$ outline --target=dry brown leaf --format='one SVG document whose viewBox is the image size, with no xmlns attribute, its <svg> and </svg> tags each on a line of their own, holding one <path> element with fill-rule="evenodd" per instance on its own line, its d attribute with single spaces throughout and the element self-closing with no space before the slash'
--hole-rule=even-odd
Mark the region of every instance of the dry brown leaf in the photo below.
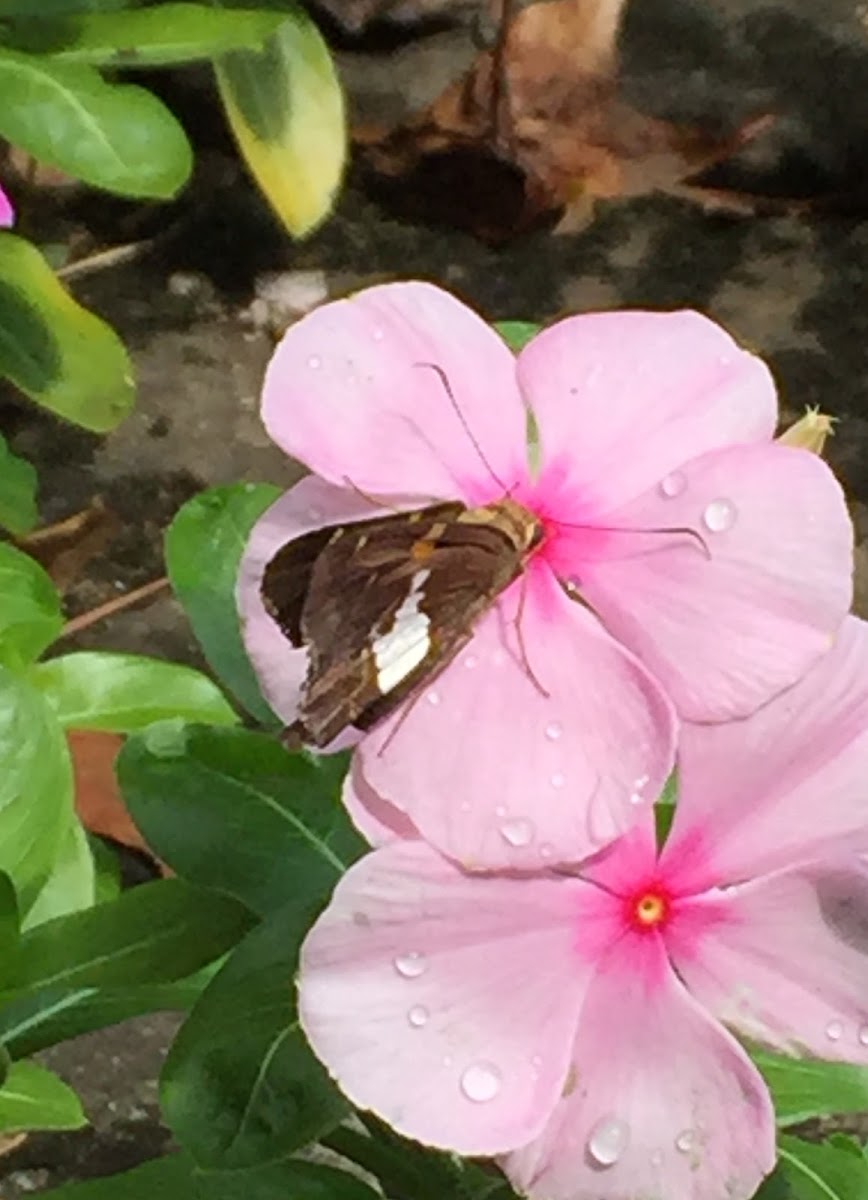
<svg viewBox="0 0 868 1200">
<path fill-rule="evenodd" d="M 143 838 L 126 809 L 116 779 L 114 765 L 124 739 L 117 734 L 99 731 L 69 731 L 67 737 L 74 769 L 76 811 L 86 829 L 95 834 L 142 853 L 159 866 L 163 874 L 169 874 L 168 868 L 159 862 Z"/>
<path fill-rule="evenodd" d="M 748 122 L 727 136 L 642 115 L 619 98 L 617 37 L 625 0 L 528 0 L 520 7 L 512 0 L 492 0 L 492 14 L 500 23 L 497 43 L 479 55 L 469 73 L 446 89 L 431 106 L 405 124 L 386 132 L 369 128 L 356 131 L 365 162 L 382 177 L 400 182 L 402 191 L 419 185 L 441 209 L 427 214 L 461 225 L 494 242 L 546 221 L 559 221 L 559 231 L 575 231 L 592 219 L 597 201 L 658 191 L 673 192 L 710 206 L 752 210 L 752 198 L 718 189 L 707 193 L 692 177 L 724 161 L 767 129 L 773 118 L 766 114 Z"/>
</svg>

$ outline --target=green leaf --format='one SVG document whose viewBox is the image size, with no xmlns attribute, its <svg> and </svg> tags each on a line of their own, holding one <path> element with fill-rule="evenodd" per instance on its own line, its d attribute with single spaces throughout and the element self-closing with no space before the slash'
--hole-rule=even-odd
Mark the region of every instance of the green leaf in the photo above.
<svg viewBox="0 0 868 1200">
<path fill-rule="evenodd" d="M 194 1163 L 188 1155 L 179 1153 L 143 1163 L 128 1171 L 113 1175 L 74 1183 L 69 1183 L 42 1193 L 44 1197 L 54 1200 L 158 1200 L 206 1200 L 195 1195 L 193 1191 Z M 256 1196 L 251 1195 L 248 1200 L 259 1200 Z M 284 1200 L 296 1200 L 288 1196 Z"/>
<path fill-rule="evenodd" d="M 63 1186 L 42 1194 L 54 1200 L 153 1200 L 158 1196 L 163 1200 L 380 1200 L 378 1194 L 358 1178 L 326 1165 L 292 1161 L 267 1164 L 249 1169 L 220 1172 L 198 1169 L 189 1155 L 181 1153 L 145 1163 L 123 1174 Z"/>
<path fill-rule="evenodd" d="M 192 165 L 192 151 L 182 127 L 158 98 L 137 85 L 108 84 L 94 67 L 56 61 L 0 47 L 0 135 L 41 161 L 56 166 L 86 183 L 129 197 L 171 198 L 188 180 Z"/>
<path fill-rule="evenodd" d="M 11 880 L 5 873 L 0 872 L 0 986 L 2 986 L 2 964 L 9 962 L 17 951 L 20 934 L 20 921 L 15 890 Z"/>
<path fill-rule="evenodd" d="M 367 1183 L 346 1172 L 327 1165 L 289 1160 L 255 1166 L 245 1170 L 215 1171 L 200 1169 L 194 1174 L 196 1200 L 383 1200 Z"/>
<path fill-rule="evenodd" d="M 153 8 L 121 12 L 97 12 L 53 22 L 42 17 L 15 25 L 7 36 L 8 43 L 17 49 L 49 55 L 56 61 L 118 67 L 148 67 L 187 63 L 210 58 L 234 49 L 259 47 L 283 23 L 283 14 L 262 10 L 223 10 L 206 4 L 186 3 L 165 3 Z"/>
<path fill-rule="evenodd" d="M 342 91 L 330 53 L 315 24 L 299 6 L 288 17 L 260 50 L 235 50 L 214 61 L 217 80 L 227 117 L 244 160 L 270 205 L 292 235 L 300 237 L 311 232 L 329 213 L 342 178 L 347 152 L 347 138 Z"/>
<path fill-rule="evenodd" d="M 145 0 L 0 0 L 0 16 L 43 17 L 58 16 L 94 11 L 107 11 L 133 7 Z"/>
<path fill-rule="evenodd" d="M 68 1039 L 146 1013 L 165 1011 L 187 1012 L 199 997 L 208 979 L 203 971 L 185 979 L 170 983 L 104 987 L 70 987 L 56 986 L 18 995 L 0 1005 L 0 1041 L 16 1057 L 24 1057 Z"/>
<path fill-rule="evenodd" d="M 0 871 L 6 872 L 14 883 L 22 910 L 27 912 L 54 866 L 55 859 L 73 819 L 73 774 L 65 738 L 52 712 L 41 695 L 22 679 L 0 666 Z M 0 961 L 0 988 L 5 965 Z"/>
<path fill-rule="evenodd" d="M 524 321 L 502 321 L 494 323 L 494 328 L 513 351 L 517 353 L 525 347 L 540 331 L 542 326 L 536 323 Z"/>
<path fill-rule="evenodd" d="M 21 1061 L 12 1063 L 0 1092 L 0 1132 L 5 1134 L 31 1130 L 74 1130 L 84 1127 L 88 1122 L 76 1093 L 54 1073 L 34 1062 Z"/>
<path fill-rule="evenodd" d="M 868 1068 L 846 1063 L 806 1059 L 793 1059 L 751 1049 L 751 1056 L 765 1078 L 773 1097 L 778 1125 L 785 1126 L 795 1124 L 817 1116 L 868 1111 Z"/>
<path fill-rule="evenodd" d="M 26 932 L 21 938 L 19 953 L 4 978 L 4 990 L 33 990 L 55 986 L 70 988 L 160 982 L 182 978 L 226 952 L 249 930 L 252 919 L 248 910 L 230 897 L 204 891 L 178 880 L 160 880 L 121 894 L 115 901 L 50 921 Z"/>
<path fill-rule="evenodd" d="M 785 1185 L 782 1191 L 779 1182 L 764 1184 L 768 1191 L 757 1194 L 767 1200 L 806 1200 L 857 1200 L 868 1195 L 868 1160 L 855 1154 L 849 1149 L 827 1143 L 811 1143 L 784 1134 L 779 1140 L 779 1166 L 774 1175 L 782 1179 Z"/>
<path fill-rule="evenodd" d="M 114 900 L 121 891 L 121 878 L 120 861 L 115 847 L 103 841 L 98 837 L 92 836 L 88 838 L 94 866 L 94 890 L 96 903 L 104 903 Z"/>
<path fill-rule="evenodd" d="M 89 907 L 96 902 L 96 877 L 93 857 L 87 836 L 78 820 L 73 818 L 60 845 L 51 871 L 26 915 L 25 928 L 29 928 L 60 916 Z"/>
<path fill-rule="evenodd" d="M 24 393 L 47 409 L 93 432 L 105 432 L 115 427 L 128 413 L 133 403 L 134 387 L 129 358 L 119 338 L 107 324 L 75 302 L 57 279 L 45 259 L 30 243 L 9 233 L 0 233 L 0 375 L 5 375 Z M 2 61 L 0 56 L 0 126 L 3 112 Z"/>
<path fill-rule="evenodd" d="M 30 463 L 12 453 L 1 433 L 0 436 L 0 524 L 14 535 L 21 536 L 29 532 L 37 522 L 38 516 L 36 503 L 37 477 L 36 471 Z"/>
<path fill-rule="evenodd" d="M 203 994 L 171 1047 L 161 1080 L 161 1101 L 164 1117 L 181 1145 L 193 1154 L 199 1166 L 224 1169 L 251 1166 L 285 1156 L 337 1125 L 349 1108 L 309 1049 L 297 1022 L 293 981 L 300 943 L 319 904 L 302 894 L 285 909 L 274 914 L 239 946 Z"/>
<path fill-rule="evenodd" d="M 11 545 L 0 543 L 0 662 L 20 663 L 34 660 L 59 636 L 64 624 L 58 595 L 50 578 L 37 562 Z"/>
<path fill-rule="evenodd" d="M 415 1200 L 441 1200 L 444 1196 L 454 1200 L 517 1200 L 516 1194 L 502 1175 L 493 1165 L 476 1163 L 469 1159 L 431 1149 L 403 1138 L 370 1114 L 359 1114 L 365 1132 L 344 1123 L 320 1139 L 322 1144 L 376 1177 L 387 1196 L 411 1197 Z"/>
<path fill-rule="evenodd" d="M 199 671 L 186 666 L 130 654 L 94 651 L 73 653 L 36 666 L 31 673 L 32 682 L 41 689 L 65 728 L 129 733 L 166 718 L 223 725 L 236 723 L 238 719 L 217 685 Z"/>
<path fill-rule="evenodd" d="M 173 589 L 184 608 L 211 667 L 249 712 L 261 722 L 272 727 L 280 724 L 263 698 L 243 647 L 235 598 L 235 588 L 240 560 L 251 529 L 258 518 L 281 494 L 273 485 L 237 484 L 208 490 L 191 499 L 177 513 L 166 534 L 166 563 Z"/>
<path fill-rule="evenodd" d="M 173 756 L 167 755 L 160 727 L 128 741 L 118 759 L 118 778 L 130 812 L 154 852 L 182 876 L 205 887 L 223 888 L 262 916 L 294 899 L 326 896 L 348 864 L 364 852 L 365 844 L 353 829 L 338 799 L 345 761 L 291 754 L 270 736 L 238 729 L 186 728 Z"/>
</svg>

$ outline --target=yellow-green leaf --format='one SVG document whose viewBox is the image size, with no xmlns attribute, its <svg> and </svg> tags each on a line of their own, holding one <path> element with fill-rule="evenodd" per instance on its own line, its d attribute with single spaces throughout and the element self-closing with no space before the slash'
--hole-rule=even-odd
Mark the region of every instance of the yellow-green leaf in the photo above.
<svg viewBox="0 0 868 1200">
<path fill-rule="evenodd" d="M 236 50 L 215 60 L 215 69 L 222 100 L 239 149 L 264 195 L 289 232 L 298 237 L 309 233 L 329 214 L 340 183 L 346 159 L 347 140 L 343 96 L 329 51 L 313 21 L 301 9 L 292 12 L 260 50 Z"/>
<path fill-rule="evenodd" d="M 121 341 L 107 324 L 77 303 L 61 285 L 42 256 L 30 243 L 7 232 L 0 234 L 0 375 L 6 375 L 17 387 L 41 405 L 87 429 L 100 433 L 112 429 L 127 415 L 133 403 L 134 387 L 129 359 Z"/>
</svg>

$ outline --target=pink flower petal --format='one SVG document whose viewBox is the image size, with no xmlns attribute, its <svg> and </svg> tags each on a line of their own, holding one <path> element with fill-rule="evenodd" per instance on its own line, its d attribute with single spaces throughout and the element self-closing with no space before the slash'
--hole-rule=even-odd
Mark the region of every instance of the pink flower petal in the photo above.
<svg viewBox="0 0 868 1200">
<path fill-rule="evenodd" d="M 540 1200 L 644 1200 L 651 1196 L 677 1200 L 748 1200 L 775 1161 L 774 1118 L 769 1096 L 761 1076 L 736 1041 L 701 1009 L 672 972 L 658 938 L 628 935 L 600 962 L 584 1003 L 566 1092 L 542 1136 L 503 1160 L 502 1165 L 518 1190 Z"/>
<path fill-rule="evenodd" d="M 778 408 L 770 372 L 759 359 L 742 350 L 724 330 L 696 312 L 655 313 L 628 311 L 579 315 L 560 322 L 534 338 L 518 358 L 518 379 L 537 421 L 545 466 L 557 463 L 590 507 L 604 513 L 620 506 L 654 486 L 688 460 L 715 448 L 772 437 Z"/>
<path fill-rule="evenodd" d="M 688 537 L 662 538 L 656 551 L 619 559 L 589 561 L 578 567 L 580 592 L 616 638 L 632 649 L 663 684 L 681 716 L 692 721 L 719 721 L 743 716 L 798 679 L 828 648 L 851 602 L 852 529 L 840 488 L 826 464 L 809 452 L 773 444 L 734 447 L 707 455 L 682 466 L 678 495 L 667 496 L 655 488 L 617 514 L 617 525 L 633 528 L 684 528 L 697 531 L 704 540 L 708 555 Z"/>
<path fill-rule="evenodd" d="M 684 726 L 679 751 L 679 797 L 672 831 L 663 852 L 663 862 L 685 890 L 699 890 L 723 881 L 733 882 L 825 857 L 842 850 L 868 850 L 868 625 L 854 617 L 847 618 L 832 650 L 794 687 L 780 695 L 742 722 L 711 726 Z"/>
<path fill-rule="evenodd" d="M 673 761 L 675 721 L 667 698 L 639 663 L 607 636 L 591 613 L 568 598 L 543 565 L 507 591 L 494 611 L 481 620 L 467 649 L 413 701 L 367 736 L 358 751 L 364 781 L 379 795 L 400 806 L 427 841 L 469 869 L 532 869 L 582 860 L 631 827 L 646 801 L 650 804 L 662 788 Z M 520 618 L 525 660 L 515 634 L 523 585 L 527 590 Z"/>
<path fill-rule="evenodd" d="M 2 187 L 0 187 L 0 228 L 9 228 L 14 225 L 15 217 L 14 209 L 11 202 Z"/>
<path fill-rule="evenodd" d="M 354 756 L 350 769 L 345 778 L 342 793 L 342 800 L 355 827 L 371 846 L 378 847 L 402 840 L 418 840 L 419 834 L 409 817 L 398 808 L 381 797 L 367 784 L 361 771 L 359 756 Z"/>
<path fill-rule="evenodd" d="M 710 893 L 681 903 L 666 936 L 675 967 L 697 999 L 738 1031 L 775 1048 L 799 1055 L 806 1052 L 828 1059 L 839 1059 L 868 1065 L 868 868 L 851 860 L 771 876 L 722 893 Z M 694 936 L 699 925 L 703 936 Z"/>
<path fill-rule="evenodd" d="M 275 712 L 289 725 L 296 716 L 300 690 L 307 668 L 307 651 L 293 648 L 264 607 L 260 593 L 261 582 L 266 565 L 285 543 L 305 532 L 341 522 L 372 518 L 390 510 L 378 508 L 351 490 L 337 488 L 315 477 L 306 477 L 269 507 L 253 528 L 240 565 L 236 589 L 236 595 L 245 646 L 263 692 Z"/>
<path fill-rule="evenodd" d="M 349 869 L 303 946 L 299 984 L 301 1022 L 313 1048 L 354 1104 L 377 1113 L 398 1131 L 423 1142 L 467 1154 L 488 1155 L 520 1145 L 539 1133 L 562 1090 L 586 977 L 573 949 L 576 901 L 588 886 L 577 880 L 469 878 L 421 842 L 396 844 L 374 852 Z"/>
<path fill-rule="evenodd" d="M 270 435 L 288 453 L 331 482 L 342 486 L 349 479 L 362 490 L 391 494 L 402 492 L 483 502 L 509 490 L 526 477 L 526 414 L 515 379 L 515 358 L 495 332 L 453 296 L 427 283 L 383 284 L 318 309 L 288 329 L 268 368 L 263 397 L 263 418 Z"/>
</svg>

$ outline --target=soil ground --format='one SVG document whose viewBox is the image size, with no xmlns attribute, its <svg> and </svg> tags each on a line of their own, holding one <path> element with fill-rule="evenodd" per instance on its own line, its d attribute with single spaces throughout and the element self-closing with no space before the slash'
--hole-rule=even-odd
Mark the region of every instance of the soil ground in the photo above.
<svg viewBox="0 0 868 1200">
<path fill-rule="evenodd" d="M 766 357 L 775 372 L 789 418 L 816 404 L 839 419 L 828 456 L 846 484 L 860 536 L 857 604 L 868 616 L 868 218 L 868 134 L 863 101 L 868 90 L 868 36 L 863 16 L 849 0 L 694 0 L 643 0 L 630 8 L 623 36 L 625 93 L 639 106 L 658 115 L 734 123 L 752 113 L 771 110 L 781 115 L 765 162 L 753 158 L 748 170 L 777 194 L 837 193 L 850 199 L 836 210 L 798 216 L 744 217 L 708 214 L 664 195 L 604 205 L 587 232 L 557 239 L 540 232 L 496 251 L 460 233 L 395 220 L 351 180 L 332 219 L 309 241 L 294 245 L 277 228 L 221 136 L 208 133 L 219 119 L 204 76 L 184 77 L 174 98 L 190 125 L 204 128 L 197 176 L 183 201 L 148 215 L 148 231 L 163 234 L 152 252 L 133 262 L 82 279 L 76 294 L 113 323 L 132 351 L 139 385 L 136 413 L 104 439 L 62 426 L 11 397 L 0 398 L 0 427 L 39 470 L 43 517 L 50 521 L 77 511 L 99 494 L 121 519 L 121 533 L 70 591 L 69 611 L 81 611 L 162 574 L 161 532 L 181 501 L 206 485 L 242 479 L 290 483 L 299 471 L 270 444 L 257 419 L 257 397 L 271 340 L 268 276 L 281 275 L 280 289 L 300 306 L 310 294 L 333 295 L 385 278 L 424 277 L 454 290 L 490 318 L 550 319 L 561 312 L 620 306 L 700 308 Z M 168 1139 L 158 1120 L 155 1078 L 177 1021 L 162 1015 L 134 1021 L 56 1048 L 45 1059 L 79 1089 L 94 1127 L 77 1135 L 35 1136 L 6 1160 L 0 1198 L 14 1200 L 67 1179 L 109 1174 L 160 1152 Z M 432 97 L 472 53 L 466 33 L 440 30 L 425 37 L 340 50 L 340 63 L 355 113 L 390 118 Z M 199 663 L 199 654 L 179 607 L 166 596 L 104 622 L 77 638 L 77 645 L 126 649 Z M 90 194 L 80 203 L 96 231 L 127 221 L 131 207 Z"/>
</svg>

